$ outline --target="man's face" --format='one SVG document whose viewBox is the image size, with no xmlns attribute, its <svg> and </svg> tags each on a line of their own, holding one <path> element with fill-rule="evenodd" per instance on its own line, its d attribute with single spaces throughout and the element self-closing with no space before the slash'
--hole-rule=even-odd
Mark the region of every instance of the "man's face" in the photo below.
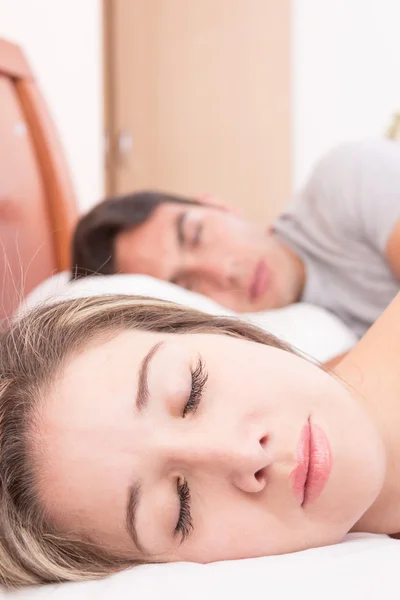
<svg viewBox="0 0 400 600">
<path fill-rule="evenodd" d="M 116 272 L 146 274 L 162 280 L 166 280 L 209 297 L 221 305 L 237 312 L 252 312 L 281 307 L 297 300 L 301 291 L 303 274 L 298 259 L 267 230 L 228 211 L 205 204 L 189 204 L 165 203 L 157 207 L 145 224 L 126 230 L 117 236 L 115 248 Z"/>
</svg>

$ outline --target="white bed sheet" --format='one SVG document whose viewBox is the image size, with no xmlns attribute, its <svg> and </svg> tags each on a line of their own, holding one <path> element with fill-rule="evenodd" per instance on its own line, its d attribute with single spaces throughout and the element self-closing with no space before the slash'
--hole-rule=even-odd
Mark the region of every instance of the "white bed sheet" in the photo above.
<svg viewBox="0 0 400 600">
<path fill-rule="evenodd" d="M 400 598 L 400 542 L 384 536 L 350 534 L 342 544 L 286 555 L 236 561 L 228 561 L 205 565 L 182 563 L 137 567 L 100 581 L 44 587 L 22 591 L 11 595 L 11 600 L 110 600 L 295 600 L 390 600 Z M 0 591 L 0 598 L 9 596 Z"/>
</svg>

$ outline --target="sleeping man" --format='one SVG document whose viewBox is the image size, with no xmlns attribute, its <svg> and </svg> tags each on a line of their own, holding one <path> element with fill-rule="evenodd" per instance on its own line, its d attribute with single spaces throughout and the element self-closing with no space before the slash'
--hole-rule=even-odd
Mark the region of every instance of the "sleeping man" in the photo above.
<svg viewBox="0 0 400 600">
<path fill-rule="evenodd" d="M 233 213 L 214 198 L 188 199 L 155 192 L 144 192 L 108 199 L 96 206 L 80 220 L 74 235 L 72 277 L 77 278 L 93 274 L 133 273 L 150 275 L 205 295 L 231 310 L 248 313 L 280 308 L 299 301 L 318 305 L 334 313 L 360 337 L 382 312 L 399 290 L 400 272 L 400 143 L 384 139 L 343 144 L 329 153 L 318 163 L 305 187 L 270 227 L 250 222 Z"/>
</svg>

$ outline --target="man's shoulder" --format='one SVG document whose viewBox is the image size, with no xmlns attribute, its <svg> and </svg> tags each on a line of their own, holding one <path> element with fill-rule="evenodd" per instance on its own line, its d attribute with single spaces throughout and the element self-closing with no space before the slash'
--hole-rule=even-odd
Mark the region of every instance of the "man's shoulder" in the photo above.
<svg viewBox="0 0 400 600">
<path fill-rule="evenodd" d="M 324 155 L 316 165 L 309 179 L 303 189 L 298 195 L 292 207 L 301 212 L 306 211 L 316 215 L 323 214 L 339 220 L 339 225 L 342 220 L 359 219 L 364 210 L 364 204 L 372 204 L 374 208 L 378 208 L 377 195 L 381 188 L 382 176 L 390 170 L 397 169 L 400 177 L 400 143 L 382 138 L 350 142 L 345 142 L 335 147 Z"/>
<path fill-rule="evenodd" d="M 400 143 L 382 138 L 340 144 L 321 158 L 305 186 L 283 213 L 278 221 L 283 235 L 293 229 L 300 230 L 306 235 L 322 241 L 333 240 L 344 247 L 359 241 L 381 248 L 385 246 L 389 233 L 400 216 Z"/>
<path fill-rule="evenodd" d="M 317 169 L 322 166 L 332 166 L 337 162 L 340 164 L 349 160 L 355 160 L 373 156 L 385 156 L 388 154 L 394 154 L 400 157 L 400 146 L 399 142 L 383 137 L 377 137 L 360 140 L 346 141 L 335 146 L 323 154 L 319 161 L 315 164 Z"/>
<path fill-rule="evenodd" d="M 308 236 L 341 238 L 345 240 L 348 235 L 352 236 L 359 217 L 357 193 L 359 195 L 359 181 L 356 163 L 360 154 L 363 143 L 349 142 L 340 144 L 325 154 L 315 166 L 306 184 L 287 206 L 278 219 L 279 229 L 284 230 L 288 227 L 295 226 L 307 232 Z"/>
</svg>

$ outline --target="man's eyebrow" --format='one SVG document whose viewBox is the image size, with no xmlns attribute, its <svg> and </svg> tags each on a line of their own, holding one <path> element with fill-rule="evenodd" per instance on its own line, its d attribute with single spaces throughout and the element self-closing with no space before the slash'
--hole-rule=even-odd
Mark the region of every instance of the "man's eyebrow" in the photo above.
<svg viewBox="0 0 400 600">
<path fill-rule="evenodd" d="M 127 531 L 134 543 L 136 547 L 142 554 L 147 555 L 148 553 L 140 542 L 138 536 L 136 526 L 136 520 L 137 510 L 141 497 L 141 488 L 139 482 L 130 487 L 128 494 L 128 499 L 126 509 L 126 527 Z"/>
<path fill-rule="evenodd" d="M 138 387 L 136 399 L 136 407 L 139 413 L 141 413 L 147 408 L 149 396 L 148 381 L 148 371 L 150 362 L 156 353 L 163 344 L 162 341 L 155 344 L 146 355 L 143 359 L 139 368 Z"/>
<path fill-rule="evenodd" d="M 179 247 L 183 247 L 185 243 L 184 223 L 187 217 L 187 212 L 185 211 L 180 213 L 179 214 L 176 219 L 176 231 L 178 242 Z"/>
</svg>

